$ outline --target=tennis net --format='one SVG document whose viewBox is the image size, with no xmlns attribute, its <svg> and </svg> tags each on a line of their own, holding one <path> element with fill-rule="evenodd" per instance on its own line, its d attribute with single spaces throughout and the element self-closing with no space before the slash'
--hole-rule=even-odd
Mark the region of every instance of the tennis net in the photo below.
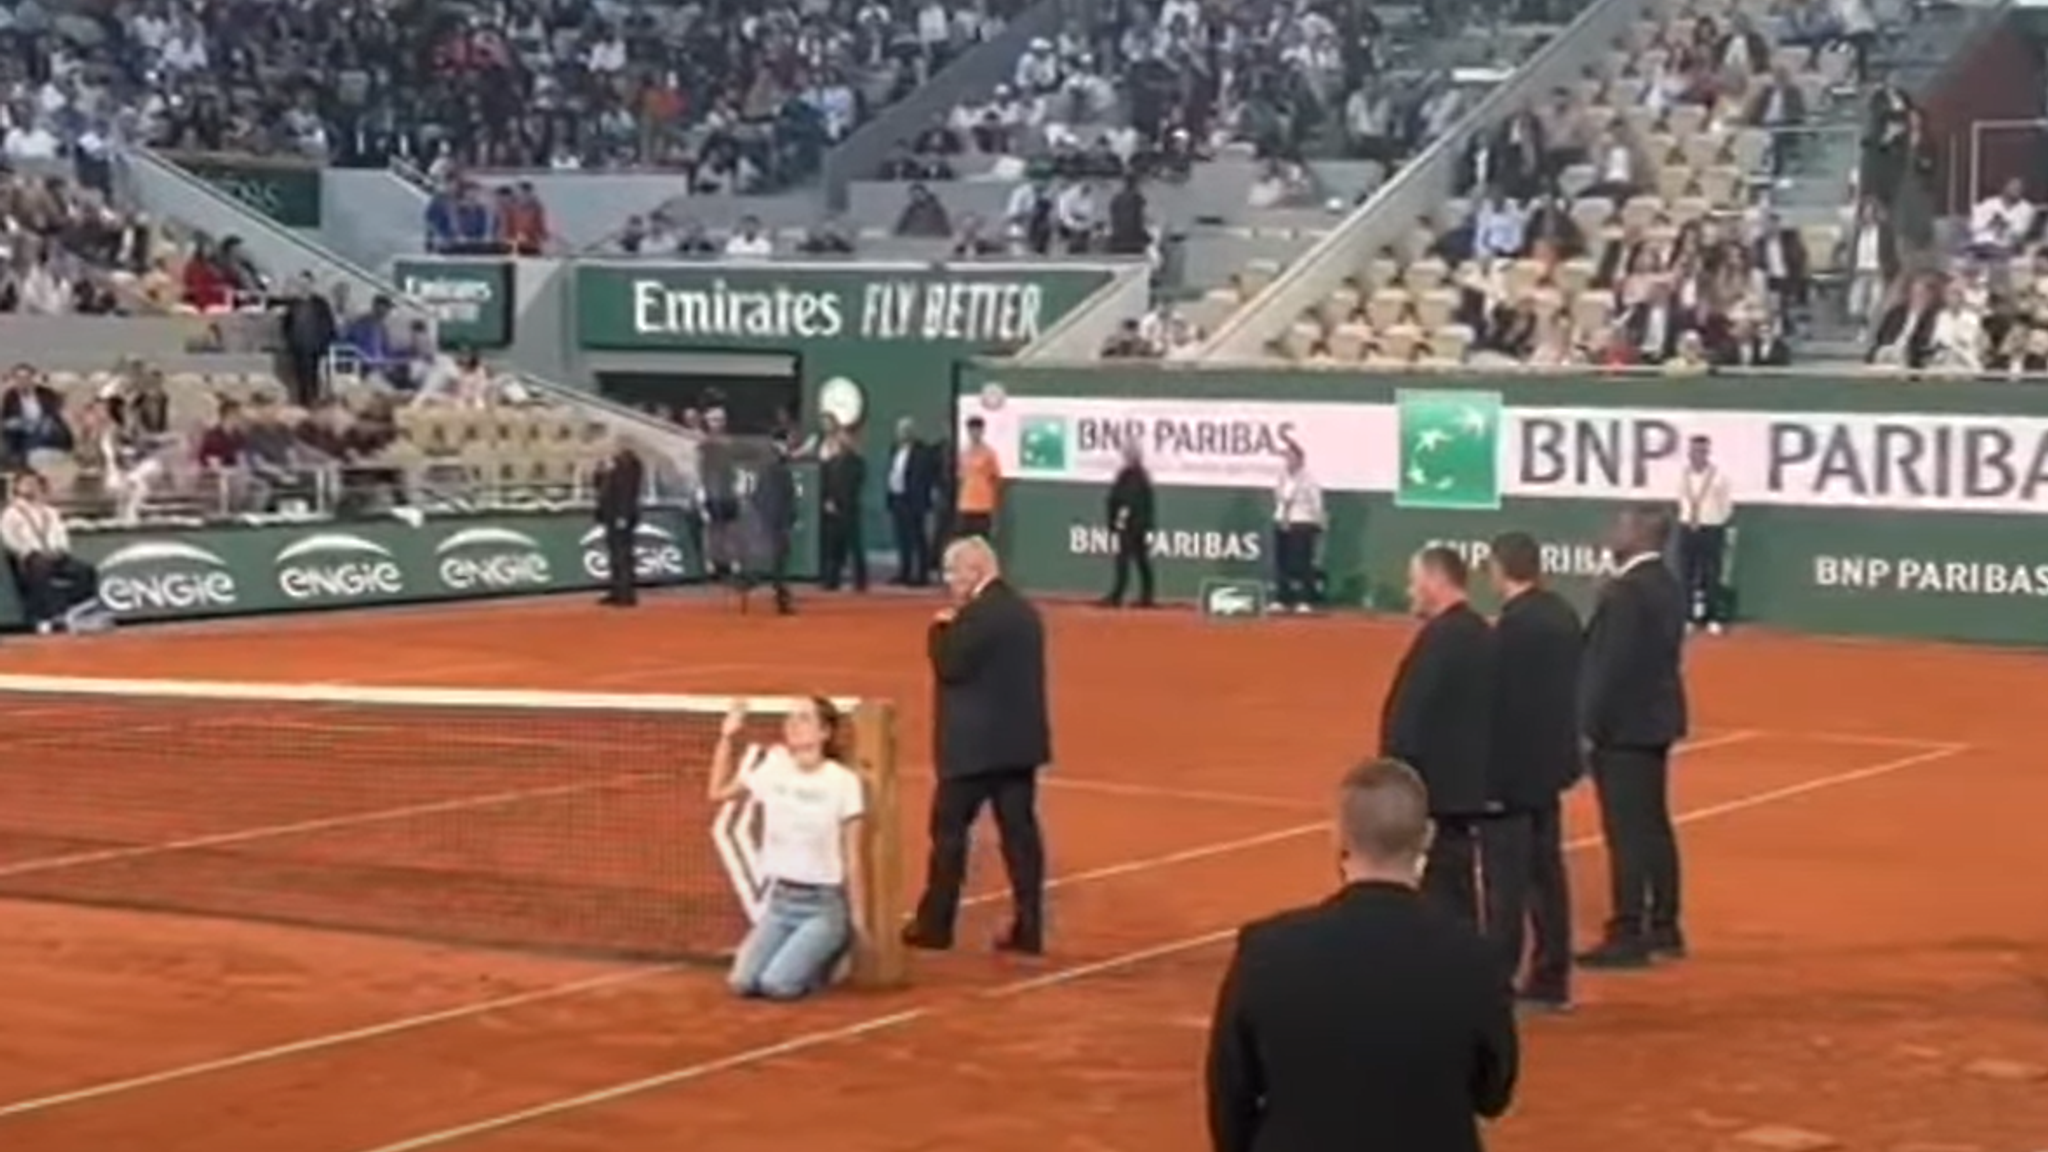
<svg viewBox="0 0 2048 1152">
<path fill-rule="evenodd" d="M 662 960 L 712 959 L 730 953 L 765 892 L 750 868 L 759 825 L 746 805 L 719 809 L 706 795 L 710 758 L 729 697 L 0 676 L 0 896 L 269 921 L 460 943 Z M 893 925 L 901 890 L 892 709 L 885 701 L 839 700 L 853 715 L 856 756 L 871 792 L 867 859 L 870 925 Z M 794 699 L 750 699 L 748 742 L 773 742 Z M 882 984 L 901 978 L 900 952 L 861 957 L 860 974 Z M 870 933 L 883 949 L 894 932 Z"/>
</svg>

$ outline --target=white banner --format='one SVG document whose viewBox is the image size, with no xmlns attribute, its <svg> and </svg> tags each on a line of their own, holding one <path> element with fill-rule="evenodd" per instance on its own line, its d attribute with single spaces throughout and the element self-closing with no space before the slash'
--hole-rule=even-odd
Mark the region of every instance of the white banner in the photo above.
<svg viewBox="0 0 2048 1152">
<path fill-rule="evenodd" d="M 1138 443 L 1156 483 L 1168 486 L 1271 487 L 1286 444 L 1302 448 L 1310 470 L 1326 490 L 1390 494 L 1404 507 L 1455 509 L 1497 508 L 1502 497 L 1675 501 L 1691 438 L 1702 437 L 1739 503 L 1826 507 L 2023 514 L 2048 511 L 2048 419 L 1999 415 L 1819 413 L 1747 410 L 1506 407 L 1497 393 L 1421 389 L 1401 393 L 1394 405 L 1153 398 L 1071 398 L 1001 395 L 963 397 L 960 418 L 980 417 L 1008 478 L 1106 484 L 1120 467 L 1124 444 Z"/>
</svg>

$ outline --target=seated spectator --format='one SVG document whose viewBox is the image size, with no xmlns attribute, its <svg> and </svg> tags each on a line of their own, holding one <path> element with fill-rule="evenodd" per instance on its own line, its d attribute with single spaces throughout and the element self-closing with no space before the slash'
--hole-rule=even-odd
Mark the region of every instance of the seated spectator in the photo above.
<svg viewBox="0 0 2048 1152">
<path fill-rule="evenodd" d="M 182 273 L 184 302 L 199 312 L 219 312 L 232 308 L 235 303 L 234 282 L 218 261 L 215 249 L 201 240 L 185 262 Z"/>
<path fill-rule="evenodd" d="M 1973 256 L 1983 260 L 2007 259 L 2016 254 L 2022 245 L 2034 235 L 2037 213 L 2035 206 L 2026 199 L 2023 180 L 2012 178 L 2005 183 L 1998 193 L 1978 203 L 1971 212 L 1969 223 L 1969 247 Z"/>
<path fill-rule="evenodd" d="M 1153 349 L 1140 332 L 1138 318 L 1125 319 L 1103 347 L 1101 354 L 1104 359 L 1133 358 L 1145 358 L 1153 355 Z"/>
<path fill-rule="evenodd" d="M 4 438 L 6 461 L 14 465 L 26 464 L 37 451 L 71 452 L 74 444 L 73 434 L 64 417 L 62 397 L 44 383 L 36 369 L 24 363 L 16 365 L 10 374 L 4 394 L 0 394 L 0 438 Z"/>
<path fill-rule="evenodd" d="M 856 247 L 843 221 L 836 218 L 827 218 L 810 229 L 798 247 L 799 252 L 811 255 L 837 256 L 852 255 L 856 252 Z"/>
<path fill-rule="evenodd" d="M 242 407 L 239 402 L 231 398 L 222 398 L 217 405 L 216 419 L 202 430 L 195 454 L 196 461 L 203 470 L 227 473 L 242 469 L 248 446 Z"/>
<path fill-rule="evenodd" d="M 905 181 L 947 181 L 955 178 L 955 171 L 942 155 L 914 151 L 910 145 L 899 142 L 884 161 L 879 174 L 882 179 Z"/>
<path fill-rule="evenodd" d="M 710 256 L 718 254 L 720 249 L 717 243 L 710 238 L 702 222 L 693 218 L 686 218 L 681 222 L 674 248 L 675 254 L 683 256 Z"/>
<path fill-rule="evenodd" d="M 1594 151 L 1595 183 L 1582 194 L 1589 197 L 1605 197 L 1620 203 L 1635 195 L 1643 185 L 1639 166 L 1633 150 L 1617 131 L 1609 127 L 1602 135 Z"/>
<path fill-rule="evenodd" d="M 531 181 L 521 181 L 513 189 L 501 220 L 501 237 L 511 255 L 537 257 L 545 252 L 551 237 L 546 211 Z"/>
<path fill-rule="evenodd" d="M 1634 351 L 1632 362 L 1659 366 L 1676 354 L 1680 337 L 1696 328 L 1696 318 L 1690 310 L 1681 307 L 1672 300 L 1669 281 L 1659 277 L 1648 281 L 1644 298 L 1623 313 L 1622 328 Z"/>
<path fill-rule="evenodd" d="M 1035 254 L 1044 255 L 1050 251 L 1056 227 L 1056 207 L 1053 192 L 1045 175 L 1038 173 L 1028 182 L 1017 186 L 1012 192 L 1006 206 L 1005 221 L 1008 233 L 1014 244 Z"/>
<path fill-rule="evenodd" d="M 419 404 L 475 408 L 487 407 L 499 400 L 499 390 L 492 373 L 474 348 L 464 348 L 454 357 L 441 357 L 423 381 L 414 401 Z"/>
<path fill-rule="evenodd" d="M 1525 246 L 1525 219 L 1519 207 L 1506 199 L 1501 189 L 1496 186 L 1479 208 L 1474 221 L 1472 247 L 1474 257 L 1482 260 L 1513 257 L 1523 253 Z"/>
<path fill-rule="evenodd" d="M 771 257 L 774 251 L 773 241 L 763 230 L 761 221 L 755 215 L 742 216 L 738 230 L 726 240 L 723 251 L 724 255 L 731 258 L 752 259 L 765 259 Z"/>
<path fill-rule="evenodd" d="M 72 554 L 68 530 L 59 511 L 48 502 L 48 481 L 32 470 L 15 476 L 10 500 L 0 515 L 0 545 L 4 545 L 19 581 L 26 620 L 38 633 L 48 634 L 62 627 L 68 630 L 97 607 L 98 574 L 92 565 Z"/>
<path fill-rule="evenodd" d="M 498 226 L 492 206 L 485 198 L 481 188 L 473 181 L 459 179 L 452 182 L 452 187 L 430 200 L 426 213 L 428 232 L 428 252 L 447 254 L 474 254 L 491 252 L 496 245 Z"/>
<path fill-rule="evenodd" d="M 252 409 L 246 422 L 241 427 L 241 463 L 246 472 L 253 508 L 268 508 L 274 495 L 280 491 L 301 489 L 305 486 L 307 460 L 292 426 L 269 393 L 260 393 L 252 398 Z"/>
<path fill-rule="evenodd" d="M 1265 168 L 1248 193 L 1248 206 L 1257 209 L 1297 206 L 1314 201 L 1313 180 L 1305 166 L 1296 163 L 1275 159 L 1268 161 Z"/>
<path fill-rule="evenodd" d="M 1790 366 L 1792 360 L 1789 347 L 1774 325 L 1762 319 L 1755 310 L 1743 310 L 1735 314 L 1726 336 L 1716 347 L 1710 350 L 1715 363 L 1724 367 L 1745 368 Z"/>
<path fill-rule="evenodd" d="M 1098 205 L 1092 183 L 1086 179 L 1067 182 L 1055 197 L 1054 215 L 1060 243 L 1068 254 L 1086 254 L 1094 246 L 1101 224 Z"/>
<path fill-rule="evenodd" d="M 340 333 L 338 340 L 361 364 L 365 370 L 390 380 L 403 374 L 406 358 L 391 330 L 394 302 L 387 296 L 380 294 L 373 298 L 369 311 L 349 320 Z"/>
<path fill-rule="evenodd" d="M 70 314 L 74 309 L 76 287 L 70 271 L 75 262 L 68 257 L 54 256 L 45 245 L 30 244 L 17 254 L 13 282 L 15 298 L 14 310 L 24 315 L 57 316 Z"/>
<path fill-rule="evenodd" d="M 131 436 L 144 441 L 172 436 L 170 421 L 170 402 L 162 369 L 129 359 L 118 367 L 113 378 L 101 391 L 100 397 L 113 421 Z"/>
<path fill-rule="evenodd" d="M 1698 330 L 1687 330 L 1681 334 L 1672 355 L 1664 361 L 1662 368 L 1667 375 L 1694 375 L 1706 373 L 1711 367 L 1704 339 Z"/>
<path fill-rule="evenodd" d="M 894 232 L 897 236 L 914 237 L 945 238 L 952 236 L 952 228 L 943 204 L 925 185 L 918 183 L 909 186 L 906 204 L 895 225 Z"/>
<path fill-rule="evenodd" d="M 260 300 L 267 295 L 270 286 L 267 278 L 248 254 L 241 237 L 231 235 L 222 240 L 216 252 L 215 263 L 228 282 L 236 305 Z"/>
<path fill-rule="evenodd" d="M 114 501 L 116 521 L 127 526 L 138 522 L 142 510 L 166 469 L 160 445 L 141 435 L 129 431 L 114 420 L 104 401 L 94 401 L 82 412 L 77 449 L 82 471 L 97 474 L 104 492 Z"/>
</svg>

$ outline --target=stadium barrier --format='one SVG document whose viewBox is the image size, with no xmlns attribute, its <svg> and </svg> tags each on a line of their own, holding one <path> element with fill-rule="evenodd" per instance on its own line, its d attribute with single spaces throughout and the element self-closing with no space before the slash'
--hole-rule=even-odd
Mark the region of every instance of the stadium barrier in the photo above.
<svg viewBox="0 0 2048 1152">
<path fill-rule="evenodd" d="M 2048 643 L 2048 534 L 2037 530 L 2048 504 L 2048 389 L 2025 382 L 1761 374 L 1716 376 L 1418 375 L 1135 364 L 1084 368 L 981 362 L 960 370 L 957 417 L 982 416 L 1011 481 L 998 534 L 1012 577 L 1037 592 L 1097 595 L 1106 585 L 1113 541 L 1103 523 L 1103 494 L 1128 440 L 1142 444 L 1158 490 L 1158 524 L 1151 545 L 1164 596 L 1193 600 L 1207 581 L 1263 580 L 1270 570 L 1272 489 L 1283 445 L 1298 444 L 1324 490 L 1329 518 L 1321 564 L 1332 604 L 1380 610 L 1401 606 L 1408 557 L 1425 544 L 1447 543 L 1481 559 L 1495 534 L 1516 528 L 1537 534 L 1558 587 L 1582 603 L 1613 564 L 1602 537 L 1624 503 L 1675 503 L 1689 438 L 1704 436 L 1731 483 L 1737 509 L 1728 578 L 1740 620 L 1801 631 L 2005 643 Z"/>
</svg>

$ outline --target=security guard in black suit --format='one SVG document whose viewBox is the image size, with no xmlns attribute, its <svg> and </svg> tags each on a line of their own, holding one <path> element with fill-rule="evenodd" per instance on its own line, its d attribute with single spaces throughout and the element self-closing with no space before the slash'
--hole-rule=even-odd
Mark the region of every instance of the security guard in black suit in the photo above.
<svg viewBox="0 0 2048 1152">
<path fill-rule="evenodd" d="M 1350 771 L 1339 793 L 1342 891 L 1323 902 L 1244 927 L 1219 994 L 1212 1028 L 1207 1075 L 1209 1125 L 1214 1152 L 1331 1152 L 1336 1149 L 1385 1149 L 1391 1152 L 1477 1152 L 1482 1146 L 1478 1120 L 1503 1115 L 1511 1101 L 1519 1063 L 1512 998 L 1492 950 L 1474 931 L 1417 894 L 1414 885 L 1430 839 L 1429 802 L 1419 775 L 1395 760 L 1376 760 Z"/>
<path fill-rule="evenodd" d="M 1685 943 L 1681 928 L 1679 850 L 1669 802 L 1670 751 L 1687 734 L 1688 712 L 1682 673 L 1682 653 L 1688 609 L 1686 593 L 1665 559 L 1672 525 L 1663 508 L 1645 507 L 1624 512 L 1617 521 L 1613 549 L 1619 572 L 1600 592 L 1588 628 L 1582 664 L 1580 723 L 1598 796 L 1612 884 L 1612 909 L 1602 944 L 1578 957 L 1580 965 L 1603 968 L 1641 968 L 1658 958 L 1673 959 L 1684 956 Z"/>
<path fill-rule="evenodd" d="M 1410 562 L 1410 608 L 1426 620 L 1403 659 L 1382 708 L 1380 752 L 1412 766 L 1426 783 L 1436 831 L 1422 883 L 1423 891 L 1473 925 L 1479 924 L 1477 861 L 1478 823 L 1486 816 L 1492 717 L 1493 642 L 1489 626 L 1467 601 L 1468 567 L 1460 553 L 1447 547 L 1428 547 Z"/>
<path fill-rule="evenodd" d="M 1149 608 L 1155 605 L 1155 580 L 1149 552 L 1151 534 L 1156 524 L 1156 505 L 1152 481 L 1137 443 L 1133 441 L 1125 445 L 1122 465 L 1111 486 L 1106 507 L 1108 524 L 1115 541 L 1114 577 L 1111 590 L 1101 603 L 1109 607 L 1122 607 L 1132 570 L 1137 571 L 1138 607 Z"/>
<path fill-rule="evenodd" d="M 601 465 L 596 485 L 596 518 L 603 531 L 604 548 L 608 564 L 609 587 L 599 603 L 616 607 L 631 607 L 637 603 L 637 564 L 636 537 L 642 514 L 644 468 L 639 457 L 627 443 L 620 442 L 611 456 Z"/>
<path fill-rule="evenodd" d="M 1561 795 L 1581 776 L 1583 765 L 1577 723 L 1577 697 L 1583 636 L 1578 615 L 1566 600 L 1542 585 L 1541 547 L 1529 534 L 1511 531 L 1492 541 L 1488 568 L 1503 603 L 1495 626 L 1494 726 L 1489 792 L 1497 811 L 1481 826 L 1488 934 L 1497 943 L 1510 979 L 1520 974 L 1529 929 L 1533 929 L 1534 951 L 1520 998 L 1532 1010 L 1564 1010 L 1570 1004 L 1571 928 L 1568 877 L 1564 860 Z"/>
<path fill-rule="evenodd" d="M 942 571 L 957 604 L 939 613 L 928 634 L 928 652 L 937 688 L 934 755 L 938 776 L 930 818 L 931 846 L 925 892 L 902 938 L 913 947 L 942 950 L 951 946 L 974 820 L 984 805 L 993 807 L 1013 896 L 1013 921 L 998 948 L 1031 955 L 1043 952 L 1045 859 L 1036 810 L 1037 773 L 1052 758 L 1043 624 L 1035 607 L 1001 579 L 997 559 L 985 540 L 967 537 L 947 546 Z"/>
</svg>

